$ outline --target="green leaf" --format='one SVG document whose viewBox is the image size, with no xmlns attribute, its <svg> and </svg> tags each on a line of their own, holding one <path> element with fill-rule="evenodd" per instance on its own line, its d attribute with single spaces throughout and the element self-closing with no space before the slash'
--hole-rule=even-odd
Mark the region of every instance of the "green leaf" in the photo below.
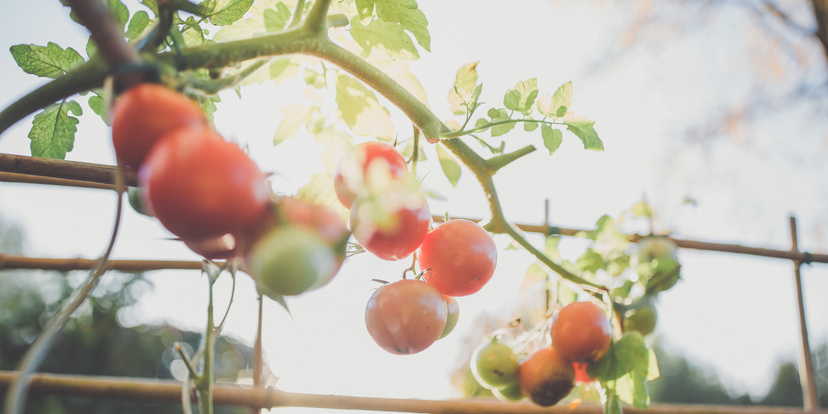
<svg viewBox="0 0 828 414">
<path fill-rule="evenodd" d="M 491 127 L 491 136 L 494 137 L 506 134 L 514 128 L 516 123 L 514 122 L 510 122 L 508 123 L 502 124 Z M 505 109 L 498 109 L 498 116 L 492 119 L 492 122 L 506 121 L 510 119 L 509 115 Z"/>
<path fill-rule="evenodd" d="M 33 124 L 28 136 L 32 141 L 30 145 L 32 156 L 59 159 L 65 159 L 66 152 L 72 151 L 78 119 L 70 115 L 70 113 L 76 116 L 82 115 L 82 108 L 76 101 L 66 101 L 62 103 L 50 105 L 34 117 Z"/>
<path fill-rule="evenodd" d="M 274 146 L 279 144 L 288 139 L 294 137 L 302 126 L 307 124 L 311 120 L 313 113 L 318 109 L 315 107 L 307 107 L 301 104 L 294 104 L 283 107 L 280 111 L 286 116 L 280 123 L 274 135 Z"/>
<path fill-rule="evenodd" d="M 439 161 L 442 169 L 445 175 L 453 187 L 456 187 L 461 175 L 461 169 L 450 153 L 442 145 L 438 144 L 436 147 Z"/>
<path fill-rule="evenodd" d="M 15 45 L 10 48 L 13 57 L 19 66 L 27 73 L 43 77 L 56 78 L 62 75 L 71 69 L 83 63 L 84 59 L 78 52 L 71 48 L 63 49 L 55 43 L 49 42 L 47 46 L 27 45 Z"/>
<path fill-rule="evenodd" d="M 253 4 L 254 0 L 217 0 L 210 14 L 209 19 L 210 23 L 220 26 L 230 25 L 244 16 Z"/>
<path fill-rule="evenodd" d="M 544 254 L 554 261 L 560 261 L 560 253 L 558 247 L 561 237 L 559 236 L 548 236 L 545 243 Z"/>
<path fill-rule="evenodd" d="M 203 32 L 194 28 L 189 28 L 183 32 L 182 35 L 186 47 L 194 47 L 202 45 L 205 41 Z"/>
<path fill-rule="evenodd" d="M 363 56 L 367 58 L 372 48 L 376 48 L 393 58 L 407 60 L 415 60 L 419 59 L 419 54 L 411 39 L 405 32 L 402 27 L 396 24 L 387 22 L 381 19 L 372 20 L 368 25 L 363 26 L 357 18 L 352 18 L 350 22 L 351 26 L 351 35 L 363 50 Z"/>
<path fill-rule="evenodd" d="M 355 4 L 356 4 L 358 15 L 361 20 L 365 20 L 373 17 L 374 7 L 374 0 L 356 0 Z"/>
<path fill-rule="evenodd" d="M 137 39 L 142 34 L 149 24 L 150 20 L 149 16 L 146 12 L 142 10 L 135 13 L 131 19 L 128 26 L 126 33 L 126 37 L 130 39 Z"/>
<path fill-rule="evenodd" d="M 448 98 L 448 102 L 450 103 L 452 113 L 459 115 L 467 112 L 467 108 L 462 105 L 463 101 L 460 96 L 458 96 L 456 89 L 463 93 L 469 93 L 474 90 L 473 93 L 479 95 L 475 87 L 478 79 L 478 74 L 476 71 L 476 67 L 479 62 L 472 62 L 461 67 L 457 72 L 454 87 L 449 91 Z"/>
<path fill-rule="evenodd" d="M 281 31 L 284 30 L 292 15 L 291 11 L 283 3 L 278 2 L 275 10 L 271 8 L 265 9 L 263 13 L 264 23 L 267 32 Z"/>
<path fill-rule="evenodd" d="M 528 116 L 533 110 L 533 106 L 538 95 L 537 82 L 537 78 L 532 78 L 525 81 L 519 82 L 514 88 L 507 91 L 504 97 L 504 105 L 507 109 L 520 112 Z"/>
<path fill-rule="evenodd" d="M 650 355 L 643 338 L 640 333 L 633 331 L 626 333 L 621 339 L 611 345 L 607 354 L 598 361 L 590 365 L 587 372 L 594 378 L 598 379 L 601 383 L 606 383 L 617 380 L 631 372 L 637 370 L 643 373 L 643 378 L 646 379 L 650 364 Z"/>
<path fill-rule="evenodd" d="M 653 212 L 651 207 L 645 201 L 641 201 L 634 206 L 631 210 L 631 213 L 636 217 L 644 217 L 653 218 Z"/>
<path fill-rule="evenodd" d="M 374 0 L 376 7 L 378 17 L 390 23 L 398 23 L 404 29 L 412 33 L 422 48 L 430 52 L 430 43 L 431 39 L 427 28 L 428 22 L 423 12 L 419 9 L 415 0 Z"/>
<path fill-rule="evenodd" d="M 140 3 L 151 10 L 157 16 L 159 12 L 158 6 L 156 0 L 141 0 Z"/>
<path fill-rule="evenodd" d="M 304 75 L 304 79 L 306 84 L 315 88 L 318 89 L 324 88 L 326 84 L 326 77 L 323 75 L 313 70 L 309 69 L 305 69 Z"/>
<path fill-rule="evenodd" d="M 540 124 L 537 122 L 524 122 L 524 130 L 527 132 L 531 132 L 538 128 Z M 523 119 L 527 120 L 534 120 L 534 118 L 530 116 L 528 116 Z"/>
<path fill-rule="evenodd" d="M 590 248 L 583 254 L 578 258 L 576 262 L 576 266 L 583 271 L 588 272 L 595 273 L 599 269 L 604 269 L 605 261 L 602 255 L 596 251 Z"/>
<path fill-rule="evenodd" d="M 380 105 L 374 92 L 366 87 L 363 83 L 344 74 L 338 74 L 336 89 L 336 102 L 342 118 L 355 134 L 365 136 L 374 135 L 378 138 L 389 141 L 395 134 L 389 111 Z"/>
<path fill-rule="evenodd" d="M 110 125 L 107 118 L 108 112 L 105 101 L 100 95 L 96 93 L 95 95 L 90 96 L 87 103 L 94 113 L 100 116 L 104 122 L 108 125 Z"/>
<path fill-rule="evenodd" d="M 541 131 L 544 144 L 545 147 L 549 150 L 549 154 L 552 155 L 559 147 L 562 142 L 562 132 L 558 129 L 554 129 L 544 123 L 541 127 Z"/>
<path fill-rule="evenodd" d="M 560 86 L 552 96 L 551 115 L 559 118 L 564 116 L 567 112 L 572 103 L 572 84 L 571 81 Z"/>
<path fill-rule="evenodd" d="M 589 150 L 602 151 L 604 150 L 603 144 L 593 126 L 595 122 L 584 118 L 573 118 L 568 120 L 564 120 L 563 123 L 567 125 L 567 129 L 572 132 L 582 140 L 585 149 Z"/>
</svg>

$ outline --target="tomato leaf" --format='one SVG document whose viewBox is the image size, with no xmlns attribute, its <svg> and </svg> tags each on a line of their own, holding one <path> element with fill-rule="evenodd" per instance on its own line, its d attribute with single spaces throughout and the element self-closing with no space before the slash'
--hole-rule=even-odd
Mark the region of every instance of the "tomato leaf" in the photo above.
<svg viewBox="0 0 828 414">
<path fill-rule="evenodd" d="M 138 39 L 150 23 L 150 19 L 146 11 L 141 10 L 135 13 L 130 20 L 125 36 L 130 39 Z"/>
<path fill-rule="evenodd" d="M 390 23 L 399 23 L 400 26 L 414 35 L 417 41 L 426 51 L 430 51 L 430 44 L 431 38 L 427 28 L 428 22 L 424 13 L 418 9 L 418 3 L 414 0 L 374 0 L 378 17 Z"/>
<path fill-rule="evenodd" d="M 509 122 L 502 124 L 493 126 L 491 129 L 491 136 L 494 137 L 506 134 L 510 131 L 515 127 L 516 122 Z M 498 116 L 492 119 L 492 122 L 506 121 L 510 119 L 509 115 L 505 109 L 498 109 Z"/>
<path fill-rule="evenodd" d="M 407 60 L 415 60 L 419 59 L 419 54 L 410 37 L 405 32 L 401 26 L 394 23 L 390 23 L 378 18 L 372 21 L 367 25 L 363 25 L 356 17 L 350 20 L 351 29 L 350 33 L 359 46 L 363 49 L 363 56 L 367 58 L 372 48 L 377 48 L 393 58 Z"/>
<path fill-rule="evenodd" d="M 78 119 L 70 115 L 70 113 L 76 116 L 82 115 L 82 108 L 76 101 L 65 101 L 59 104 L 50 105 L 34 117 L 33 124 L 28 136 L 32 140 L 30 148 L 32 156 L 59 159 L 65 159 L 66 152 L 72 151 Z"/>
<path fill-rule="evenodd" d="M 301 104 L 292 104 L 279 109 L 285 116 L 279 125 L 274 135 L 274 146 L 279 144 L 286 140 L 295 136 L 301 127 L 305 125 L 310 121 L 313 114 L 317 109 L 316 107 L 308 107 Z"/>
<path fill-rule="evenodd" d="M 442 169 L 445 175 L 453 187 L 456 187 L 461 175 L 462 170 L 449 152 L 443 146 L 438 144 L 436 147 L 438 158 Z"/>
<path fill-rule="evenodd" d="M 514 88 L 507 91 L 504 97 L 504 106 L 511 111 L 517 111 L 523 113 L 524 115 L 528 115 L 533 111 L 535 100 L 538 94 L 537 83 L 537 78 L 533 78 L 519 82 Z"/>
<path fill-rule="evenodd" d="M 27 73 L 42 77 L 56 78 L 62 75 L 71 69 L 83 63 L 84 59 L 78 52 L 71 48 L 63 49 L 55 43 L 49 42 L 47 46 L 27 45 L 15 45 L 10 48 L 11 53 L 17 64 L 21 68 Z"/>
<path fill-rule="evenodd" d="M 254 0 L 217 0 L 211 11 L 209 18 L 210 23 L 220 26 L 229 25 L 242 18 L 252 6 Z"/>
<path fill-rule="evenodd" d="M 540 124 L 537 122 L 524 122 L 524 130 L 527 132 L 531 132 L 538 128 Z M 534 120 L 534 118 L 530 115 L 524 118 L 525 120 L 530 121 Z"/>
<path fill-rule="evenodd" d="M 266 30 L 270 32 L 280 31 L 284 30 L 288 22 L 292 16 L 291 11 L 282 3 L 280 2 L 276 4 L 275 10 L 271 8 L 265 9 L 263 12 L 263 19 Z"/>
<path fill-rule="evenodd" d="M 552 155 L 559 147 L 562 142 L 562 132 L 558 129 L 554 129 L 544 123 L 541 127 L 541 132 L 544 144 L 545 147 L 549 150 L 549 154 Z"/>
<path fill-rule="evenodd" d="M 593 126 L 595 122 L 584 118 L 580 119 L 573 118 L 568 120 L 564 119 L 563 123 L 567 125 L 567 129 L 572 132 L 582 140 L 585 149 L 589 150 L 602 151 L 604 150 L 603 144 Z"/>
<path fill-rule="evenodd" d="M 87 102 L 89 106 L 95 113 L 101 117 L 104 122 L 108 125 L 110 125 L 107 118 L 108 112 L 104 99 L 96 92 L 94 95 L 90 96 Z"/>
<path fill-rule="evenodd" d="M 341 73 L 337 78 L 336 93 L 336 101 L 342 118 L 355 134 L 366 136 L 375 135 L 377 138 L 388 141 L 394 136 L 394 128 L 388 110 L 380 105 L 374 92 L 366 87 L 362 82 Z"/>
</svg>

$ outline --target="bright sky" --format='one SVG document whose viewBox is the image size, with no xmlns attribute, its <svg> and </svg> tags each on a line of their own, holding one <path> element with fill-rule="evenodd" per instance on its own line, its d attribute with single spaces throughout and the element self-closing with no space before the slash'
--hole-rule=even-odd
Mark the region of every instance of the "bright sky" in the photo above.
<svg viewBox="0 0 828 414">
<path fill-rule="evenodd" d="M 601 153 L 584 151 L 576 137 L 565 133 L 563 145 L 550 159 L 536 135 L 508 134 L 508 149 L 534 143 L 540 150 L 496 175 L 505 214 L 514 222 L 543 223 L 543 199 L 551 199 L 551 222 L 560 226 L 590 228 L 603 213 L 616 216 L 646 195 L 677 237 L 781 249 L 789 248 L 788 214 L 799 217 L 800 249 L 818 252 L 825 240 L 817 233 L 825 223 L 824 127 L 805 123 L 805 108 L 783 109 L 751 132 L 749 144 L 721 138 L 704 148 L 677 144 L 678 133 L 714 115 L 719 103 L 739 98 L 745 89 L 731 81 L 745 66 L 736 41 L 715 41 L 715 35 L 734 36 L 725 23 L 737 18 L 728 14 L 713 22 L 713 29 L 681 38 L 668 48 L 640 47 L 603 69 L 586 75 L 583 69 L 605 51 L 613 27 L 623 26 L 624 13 L 588 2 L 525 1 L 520 7 L 493 1 L 459 1 L 422 3 L 432 37 L 432 52 L 410 66 L 425 88 L 432 108 L 449 120 L 446 96 L 459 66 L 478 60 L 484 100 L 500 106 L 504 92 L 518 82 L 536 76 L 542 94 L 553 92 L 562 82 L 573 81 L 573 110 L 594 120 L 607 150 Z M 370 279 L 395 279 L 409 263 L 386 263 L 367 254 L 350 258 L 331 285 L 291 301 L 292 318 L 271 302 L 265 308 L 265 349 L 283 390 L 301 392 L 437 399 L 458 396 L 450 386 L 449 373 L 458 365 L 457 354 L 476 314 L 501 311 L 511 305 L 531 258 L 524 252 L 501 251 L 495 278 L 478 294 L 460 299 L 461 317 L 456 332 L 420 354 L 404 357 L 389 355 L 375 345 L 364 329 L 363 308 L 375 285 Z M 791 262 L 687 250 L 679 252 L 684 280 L 660 298 L 658 334 L 670 348 L 717 372 L 732 391 L 763 395 L 779 359 L 794 359 L 799 341 Z M 103 191 L 0 183 L 0 215 L 24 227 L 29 256 L 95 258 L 105 247 L 114 217 L 114 195 Z M 217 130 L 229 138 L 247 143 L 262 169 L 283 174 L 282 190 L 295 191 L 311 173 L 322 171 L 318 147 L 311 140 L 293 139 L 273 149 L 270 143 L 281 116 L 278 107 L 303 100 L 302 87 L 261 85 L 242 89 L 243 100 L 224 92 L 216 119 Z M 54 42 L 83 52 L 87 34 L 68 18 L 68 10 L 53 0 L 8 4 L 0 19 L 0 101 L 2 108 L 45 81 L 22 72 L 7 51 L 13 44 Z M 203 330 L 207 282 L 195 272 L 151 273 L 156 288 L 123 318 L 134 323 L 170 322 L 185 329 Z M 170 235 L 157 223 L 127 208 L 113 258 L 198 259 L 182 245 L 164 239 Z M 419 171 L 426 184 L 448 197 L 448 202 L 431 202 L 432 213 L 481 218 L 487 211 L 477 183 L 466 170 L 457 189 L 452 189 L 434 163 L 426 163 Z M 803 266 L 809 329 L 814 346 L 828 341 L 828 266 Z M 114 159 L 107 128 L 85 107 L 70 160 L 112 164 Z M 254 338 L 256 305 L 252 282 L 241 276 L 226 332 L 250 344 Z M 30 117 L 0 136 L 0 152 L 28 155 Z M 402 135 L 411 129 L 399 112 L 389 107 Z M 229 278 L 219 281 L 219 303 L 226 303 Z M 697 207 L 680 207 L 686 195 L 698 201 Z M 505 249 L 509 240 L 497 236 L 498 245 Z M 577 243 L 568 252 L 577 257 Z"/>
</svg>

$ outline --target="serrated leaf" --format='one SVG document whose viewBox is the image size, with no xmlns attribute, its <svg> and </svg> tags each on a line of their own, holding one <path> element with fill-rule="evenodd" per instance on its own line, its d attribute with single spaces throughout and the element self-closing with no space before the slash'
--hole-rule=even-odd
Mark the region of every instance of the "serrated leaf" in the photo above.
<svg viewBox="0 0 828 414">
<path fill-rule="evenodd" d="M 217 0 L 209 16 L 210 23 L 220 26 L 230 25 L 243 17 L 251 7 L 253 4 L 254 0 Z"/>
<path fill-rule="evenodd" d="M 278 145 L 284 141 L 295 136 L 301 127 L 307 124 L 311 120 L 313 113 L 318 109 L 315 107 L 307 107 L 301 104 L 292 104 L 279 109 L 285 116 L 279 125 L 274 135 L 273 145 Z"/>
<path fill-rule="evenodd" d="M 564 119 L 563 123 L 567 126 L 567 130 L 571 131 L 582 140 L 585 149 L 589 150 L 600 151 L 604 150 L 603 144 L 593 126 L 595 122 L 584 118 L 573 118 L 571 119 Z"/>
<path fill-rule="evenodd" d="M 365 20 L 373 17 L 374 9 L 374 0 L 356 0 L 355 2 L 357 10 L 358 15 L 361 20 Z"/>
<path fill-rule="evenodd" d="M 284 30 L 292 15 L 291 11 L 283 3 L 278 2 L 275 10 L 271 8 L 265 9 L 263 13 L 264 23 L 267 32 L 280 31 Z"/>
<path fill-rule="evenodd" d="M 374 0 L 378 17 L 390 23 L 399 23 L 402 28 L 412 33 L 422 48 L 430 52 L 430 35 L 427 28 L 428 22 L 423 12 L 419 9 L 415 0 Z"/>
<path fill-rule="evenodd" d="M 532 78 L 525 81 L 519 82 L 514 88 L 507 91 L 504 97 L 504 106 L 511 111 L 517 111 L 523 113 L 524 115 L 528 115 L 533 111 L 535 100 L 538 94 L 537 83 L 537 78 Z"/>
<path fill-rule="evenodd" d="M 82 108 L 76 101 L 66 101 L 62 103 L 50 105 L 34 117 L 33 124 L 28 136 L 32 140 L 30 148 L 32 156 L 59 159 L 65 159 L 66 152 L 72 151 L 78 119 L 70 115 L 70 113 L 76 116 L 82 115 Z"/>
<path fill-rule="evenodd" d="M 562 133 L 560 130 L 552 128 L 548 124 L 543 124 L 541 127 L 542 138 L 545 146 L 549 151 L 550 156 L 558 149 L 562 142 Z"/>
<path fill-rule="evenodd" d="M 467 108 L 462 105 L 463 101 L 456 91 L 459 90 L 461 94 L 476 90 L 475 86 L 478 79 L 478 74 L 476 71 L 476 67 L 479 62 L 473 62 L 464 65 L 458 70 L 453 88 L 449 91 L 448 98 L 448 102 L 450 103 L 452 113 L 460 115 L 467 112 Z"/>
<path fill-rule="evenodd" d="M 141 11 L 136 12 L 130 20 L 125 36 L 130 39 L 136 39 L 140 37 L 149 24 L 150 20 L 149 16 L 145 11 L 141 10 Z"/>
<path fill-rule="evenodd" d="M 181 33 L 184 40 L 185 47 L 194 47 L 202 45 L 205 41 L 203 32 L 194 28 L 189 28 Z"/>
<path fill-rule="evenodd" d="M 380 105 L 374 92 L 366 87 L 363 83 L 344 74 L 340 74 L 337 78 L 336 93 L 336 102 L 343 119 L 354 133 L 364 136 L 374 135 L 378 138 L 389 141 L 394 135 L 394 130 L 389 111 Z"/>
<path fill-rule="evenodd" d="M 110 125 L 107 118 L 108 116 L 108 111 L 104 99 L 100 95 L 96 94 L 89 97 L 88 102 L 89 107 L 98 115 L 99 115 L 106 124 Z"/>
<path fill-rule="evenodd" d="M 357 43 L 363 50 L 363 57 L 367 57 L 370 53 L 372 48 L 377 48 L 391 57 L 397 59 L 409 60 L 410 61 L 419 59 L 419 54 L 411 39 L 405 32 L 402 27 L 396 24 L 387 22 L 381 19 L 372 20 L 368 25 L 362 25 L 357 18 L 352 18 L 350 22 L 351 26 L 351 35 Z"/>
<path fill-rule="evenodd" d="M 494 137 L 506 134 L 514 128 L 516 124 L 515 122 L 509 122 L 502 124 L 493 126 L 491 129 L 491 136 Z M 493 117 L 492 122 L 506 121 L 510 119 L 509 115 L 505 109 L 498 109 L 498 117 Z"/>
<path fill-rule="evenodd" d="M 84 59 L 78 52 L 71 48 L 63 49 L 55 43 L 49 42 L 47 46 L 27 45 L 15 45 L 10 48 L 11 53 L 17 64 L 27 73 L 43 77 L 56 78 L 62 75 L 71 69 L 83 63 Z"/>
<path fill-rule="evenodd" d="M 436 147 L 438 158 L 443 172 L 453 187 L 456 187 L 461 175 L 461 169 L 450 153 L 439 143 Z"/>
</svg>

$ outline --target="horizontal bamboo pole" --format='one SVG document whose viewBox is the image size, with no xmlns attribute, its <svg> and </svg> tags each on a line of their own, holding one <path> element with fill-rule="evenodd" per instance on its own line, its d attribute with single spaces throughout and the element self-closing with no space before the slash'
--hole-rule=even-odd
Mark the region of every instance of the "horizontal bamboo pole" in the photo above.
<svg viewBox="0 0 828 414">
<path fill-rule="evenodd" d="M 244 406 L 257 408 L 294 407 L 441 414 L 480 414 L 485 413 L 500 414 L 602 414 L 602 406 L 593 404 L 582 404 L 573 409 L 563 404 L 545 408 L 528 402 L 509 403 L 479 398 L 448 400 L 403 399 L 312 394 L 287 392 L 272 388 L 264 389 L 218 383 L 214 390 L 214 402 L 218 405 Z M 34 393 L 60 394 L 92 398 L 105 398 L 136 401 L 151 401 L 180 402 L 182 383 L 170 380 L 155 380 L 120 377 L 100 377 L 48 374 L 38 374 L 33 377 L 30 390 Z M 753 406 L 724 406 L 656 404 L 643 411 L 628 406 L 623 409 L 629 414 L 803 414 L 804 410 L 796 408 Z M 14 379 L 16 372 L 0 371 L 0 390 L 5 390 Z M 816 410 L 809 413 L 828 414 L 828 410 Z"/>
<path fill-rule="evenodd" d="M 0 254 L 0 270 L 7 269 L 31 269 L 65 271 L 95 269 L 96 260 L 77 258 L 68 259 L 36 258 L 14 255 L 8 255 Z M 203 261 L 165 260 L 109 260 L 106 269 L 125 272 L 138 272 L 169 269 L 178 270 L 200 270 L 203 266 Z M 224 262 L 216 262 L 219 266 Z"/>
<path fill-rule="evenodd" d="M 75 180 L 66 184 L 62 184 L 58 181 L 41 183 L 49 184 L 83 186 L 75 181 L 112 185 L 116 166 L 68 161 L 4 154 L 0 154 L 0 172 L 14 173 L 16 177 L 20 175 L 31 175 L 61 179 Z M 776 258 L 799 261 L 804 264 L 815 262 L 820 263 L 828 263 L 828 255 L 786 250 L 779 250 L 750 247 L 732 244 L 726 244 L 671 238 L 680 248 L 741 254 Z M 557 227 L 548 225 L 515 224 L 522 231 L 547 235 L 558 235 L 573 236 L 589 230 Z M 126 186 L 137 186 L 137 179 L 134 172 L 128 171 L 125 178 Z M 434 215 L 434 222 L 443 222 L 443 216 Z M 630 241 L 636 241 L 642 237 L 635 234 L 630 236 Z M 95 188 L 112 188 L 107 186 L 100 187 Z M 481 221 L 478 219 L 467 219 L 474 221 Z M 18 178 L 18 182 L 23 179 Z"/>
<path fill-rule="evenodd" d="M 111 184 L 105 184 L 86 181 L 58 178 L 43 176 L 23 174 L 10 172 L 0 172 L 0 182 L 39 184 L 74 187 L 100 189 L 104 189 L 115 190 L 115 186 Z"/>
</svg>

